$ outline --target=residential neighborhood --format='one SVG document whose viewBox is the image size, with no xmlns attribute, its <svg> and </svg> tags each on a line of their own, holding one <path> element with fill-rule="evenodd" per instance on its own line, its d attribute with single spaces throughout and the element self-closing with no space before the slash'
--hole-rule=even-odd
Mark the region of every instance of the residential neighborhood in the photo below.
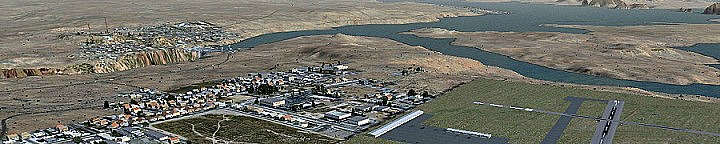
<svg viewBox="0 0 720 144">
<path fill-rule="evenodd" d="M 69 124 L 58 123 L 56 127 L 17 134 L 7 134 L 8 143 L 182 143 L 187 142 L 180 136 L 151 127 L 152 123 L 160 123 L 164 121 L 189 117 L 213 110 L 228 110 L 256 118 L 281 124 L 302 130 L 339 139 L 346 139 L 350 137 L 416 106 L 433 99 L 427 92 L 419 94 L 413 90 L 405 92 L 386 87 L 394 83 L 374 79 L 356 78 L 347 78 L 358 74 L 358 72 L 348 71 L 348 65 L 338 63 L 315 66 L 300 67 L 284 72 L 269 72 L 253 73 L 216 82 L 213 86 L 194 88 L 183 93 L 170 93 L 147 88 L 143 88 L 131 93 L 117 94 L 118 97 L 129 98 L 130 102 L 110 103 L 105 102 L 105 108 L 119 110 L 123 114 L 96 117 L 79 123 Z M 348 87 L 371 89 L 361 94 L 351 94 L 343 90 Z"/>
</svg>

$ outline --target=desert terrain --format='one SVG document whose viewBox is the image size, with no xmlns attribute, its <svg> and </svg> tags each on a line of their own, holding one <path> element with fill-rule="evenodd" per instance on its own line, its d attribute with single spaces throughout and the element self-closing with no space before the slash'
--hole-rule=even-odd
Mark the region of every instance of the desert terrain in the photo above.
<svg viewBox="0 0 720 144">
<path fill-rule="evenodd" d="M 0 47 L 3 51 L 0 55 L 0 69 L 53 70 L 92 62 L 88 59 L 79 57 L 82 51 L 79 46 L 85 37 L 62 37 L 66 34 L 81 32 L 101 33 L 109 29 L 128 27 L 137 27 L 187 21 L 208 21 L 222 27 L 230 32 L 237 33 L 240 37 L 225 42 L 229 43 L 266 33 L 315 29 L 327 29 L 339 26 L 361 24 L 393 24 L 436 21 L 443 17 L 478 15 L 465 9 L 442 7 L 428 4 L 406 3 L 382 3 L 371 0 L 355 1 L 332 1 L 316 0 L 294 1 L 269 0 L 231 1 L 224 0 L 210 1 L 85 1 L 81 0 L 63 1 L 32 0 L 28 1 L 13 0 L 0 3 Z M 269 71 L 275 64 L 296 62 L 287 57 L 269 55 L 265 53 L 247 54 L 256 52 L 251 50 L 231 55 L 218 54 L 194 63 L 182 60 L 176 60 L 182 64 L 159 65 L 139 70 L 132 70 L 116 74 L 94 74 L 35 76 L 24 78 L 3 78 L 0 82 L 2 86 L 0 101 L 0 118 L 10 132 L 21 132 L 54 126 L 55 123 L 68 123 L 120 112 L 100 109 L 104 101 L 115 102 L 128 100 L 115 97 L 118 93 L 133 91 L 140 87 L 158 88 L 168 90 L 197 83 L 241 75 L 247 72 Z M 303 63 L 295 65 L 309 64 L 314 62 L 296 60 Z M 278 49 L 264 51 L 282 52 Z M 236 67 L 224 67 L 232 64 Z"/>
<path fill-rule="evenodd" d="M 667 98 L 716 103 L 717 99 L 701 97 L 680 97 L 628 88 L 574 85 L 529 79 L 509 70 L 484 65 L 474 60 L 444 55 L 416 46 L 410 46 L 387 39 L 336 34 L 330 35 L 306 36 L 269 44 L 227 55 L 219 53 L 193 62 L 183 62 L 165 65 L 158 65 L 111 73 L 100 74 L 60 75 L 0 80 L 0 85 L 4 88 L 0 93 L 6 97 L 0 97 L 0 117 L 7 122 L 8 132 L 17 133 L 50 127 L 57 123 L 69 123 L 83 121 L 94 117 L 120 113 L 122 112 L 102 108 L 103 101 L 116 102 L 129 100 L 115 96 L 120 93 L 134 91 L 140 88 L 149 88 L 167 91 L 183 88 L 189 85 L 209 82 L 237 76 L 242 76 L 252 72 L 285 71 L 295 67 L 338 62 L 348 62 L 351 69 L 361 72 L 357 77 L 380 79 L 398 83 L 391 88 L 398 89 L 407 89 L 426 90 L 434 94 L 441 94 L 459 85 L 479 78 L 557 86 L 575 89 L 587 89 L 627 93 Z M 405 69 L 421 67 L 423 72 L 405 76 L 393 75 Z"/>
<path fill-rule="evenodd" d="M 558 27 L 579 28 L 592 31 L 586 34 L 573 34 L 550 32 L 460 32 L 433 28 L 416 30 L 412 34 L 425 37 L 444 38 L 458 38 L 452 44 L 479 48 L 492 52 L 510 56 L 515 59 L 556 69 L 568 71 L 615 78 L 642 81 L 649 81 L 685 85 L 693 83 L 720 85 L 720 71 L 706 64 L 718 64 L 717 59 L 692 52 L 676 49 L 671 47 L 689 46 L 699 43 L 714 43 L 720 41 L 715 35 L 720 30 L 717 24 L 682 24 L 678 25 L 628 26 L 621 27 L 601 26 L 590 26 L 550 25 Z"/>
<path fill-rule="evenodd" d="M 647 8 L 658 9 L 671 9 L 676 10 L 682 8 L 686 8 L 693 9 L 693 11 L 701 11 L 714 3 L 701 0 L 619 0 L 619 1 L 629 5 L 636 4 L 640 4 L 647 5 Z M 510 2 L 533 3 L 545 4 L 564 5 L 575 5 L 579 6 L 583 4 L 583 0 L 464 0 L 471 2 Z M 607 3 L 614 4 L 617 0 L 587 0 L 588 2 L 597 1 L 596 3 Z M 612 8 L 615 6 L 613 5 L 608 8 Z M 598 7 L 598 5 L 593 5 L 594 7 Z"/>
<path fill-rule="evenodd" d="M 219 53 L 194 62 L 182 62 L 174 64 L 151 66 L 113 73 L 99 74 L 85 74 L 69 76 L 59 75 L 18 79 L 1 79 L 0 84 L 4 89 L 0 94 L 7 96 L 0 98 L 0 103 L 3 107 L 1 117 L 7 120 L 9 132 L 21 132 L 54 126 L 58 121 L 65 123 L 121 112 L 102 110 L 103 101 L 117 102 L 126 100 L 115 97 L 118 93 L 133 91 L 140 87 L 155 88 L 166 92 L 193 84 L 244 75 L 251 72 L 278 71 L 285 71 L 299 66 L 316 65 L 323 63 L 350 62 L 349 67 L 362 72 L 359 77 L 382 79 L 389 81 L 396 81 L 398 89 L 405 88 L 423 89 L 436 94 L 462 83 L 480 77 L 499 79 L 524 79 L 521 75 L 508 70 L 486 66 L 479 62 L 473 60 L 443 55 L 420 47 L 409 46 L 386 39 L 350 36 L 339 34 L 335 35 L 307 36 L 259 46 L 249 50 L 245 50 L 229 55 Z M 421 67 L 425 72 L 407 76 L 395 76 L 391 75 L 411 67 Z"/>
<path fill-rule="evenodd" d="M 576 88 L 639 94 L 669 98 L 710 102 L 719 102 L 715 99 L 700 97 L 682 97 L 627 88 L 576 85 L 533 80 L 509 70 L 488 66 L 474 60 L 444 55 L 416 46 L 410 46 L 387 39 L 338 34 L 301 37 L 263 45 L 229 54 L 215 53 L 200 59 L 160 65 L 154 65 L 107 73 L 37 76 L 22 78 L 0 79 L 0 118 L 7 126 L 8 132 L 19 133 L 53 126 L 57 123 L 70 123 L 122 112 L 102 108 L 103 101 L 116 102 L 129 100 L 115 96 L 120 93 L 134 91 L 140 88 L 150 88 L 166 91 L 171 91 L 191 85 L 244 75 L 251 72 L 283 71 L 300 66 L 317 65 L 324 63 L 348 62 L 351 69 L 362 72 L 358 77 L 381 79 L 398 83 L 394 88 L 426 90 L 434 94 L 443 93 L 461 84 L 480 78 Z M 394 24 L 435 21 L 443 17 L 478 15 L 465 9 L 461 9 L 414 3 L 381 3 L 369 0 L 359 1 L 333 1 L 311 0 L 301 2 L 272 0 L 232 1 L 118 1 L 84 1 L 50 2 L 40 1 L 7 1 L 0 5 L 1 44 L 0 69 L 31 68 L 60 68 L 90 61 L 78 57 L 78 44 L 82 38 L 59 39 L 59 35 L 80 31 L 105 32 L 104 18 L 108 19 L 108 28 L 131 27 L 181 21 L 209 21 L 241 36 L 228 43 L 267 33 L 315 29 L 327 29 L 338 26 L 360 24 Z M 518 54 L 520 60 L 543 58 L 542 62 L 563 58 L 563 63 L 546 64 L 549 67 L 567 69 L 576 65 L 565 65 L 569 62 L 592 66 L 589 74 L 608 74 L 613 77 L 680 84 L 697 83 L 720 84 L 717 71 L 702 64 L 718 63 L 715 59 L 670 48 L 668 46 L 685 46 L 702 42 L 717 42 L 710 31 L 700 31 L 673 42 L 657 34 L 642 35 L 633 31 L 645 27 L 604 27 L 562 26 L 567 27 L 581 27 L 595 31 L 585 35 L 550 33 L 496 33 L 492 32 L 460 33 L 441 30 L 416 31 L 417 36 L 462 37 L 455 44 L 463 44 L 463 40 L 480 40 L 495 41 L 490 51 L 511 55 Z M 642 66 L 629 65 L 617 70 L 610 65 L 591 65 L 587 59 L 573 60 L 569 56 L 575 54 L 588 54 L 593 60 L 602 59 L 604 63 L 618 63 L 613 58 L 642 61 Z M 695 29 L 684 24 L 658 31 L 651 31 L 652 27 L 645 28 L 642 33 L 663 32 L 673 35 L 684 32 L 681 28 Z M 409 76 L 393 75 L 405 69 L 418 67 L 425 71 Z M 574 52 L 565 45 L 588 46 L 586 50 Z M 537 45 L 543 46 L 527 50 L 523 46 Z M 557 52 L 563 55 L 553 56 L 545 51 Z M 609 35 L 626 35 L 610 40 Z M 670 78 L 660 77 L 668 75 L 678 75 Z M 477 43 L 465 42 L 476 47 Z M 98 13 L 87 13 L 90 11 L 103 11 Z M 488 35 L 505 37 L 487 37 Z"/>
<path fill-rule="evenodd" d="M 205 1 L 201 0 L 181 1 L 140 1 L 132 0 L 110 1 L 87 1 L 83 0 L 61 1 L 33 0 L 29 1 L 21 0 L 11 0 L 0 3 L 0 42 L 0 47 L 3 51 L 0 55 L 0 69 L 20 69 L 63 68 L 70 65 L 88 62 L 90 60 L 77 56 L 80 54 L 79 45 L 86 37 L 60 37 L 64 34 L 80 32 L 103 32 L 109 29 L 124 27 L 133 27 L 187 21 L 207 21 L 223 27 L 228 31 L 240 35 L 236 39 L 227 41 L 228 43 L 267 33 L 302 30 L 323 29 L 346 25 L 371 24 L 394 24 L 435 21 L 442 17 L 477 15 L 467 10 L 436 6 L 428 4 L 408 3 L 382 3 L 371 0 L 354 1 L 314 0 L 295 1 L 273 0 L 253 0 L 235 1 L 225 0 Z M 107 28 L 104 22 L 107 18 Z"/>
</svg>

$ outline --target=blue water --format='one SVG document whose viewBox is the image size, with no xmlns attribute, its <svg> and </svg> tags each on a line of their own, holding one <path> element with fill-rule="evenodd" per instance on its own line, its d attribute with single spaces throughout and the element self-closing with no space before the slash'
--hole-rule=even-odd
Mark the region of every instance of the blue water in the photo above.
<svg viewBox="0 0 720 144">
<path fill-rule="evenodd" d="M 676 49 L 681 49 L 683 50 L 690 51 L 718 59 L 720 59 L 720 44 L 714 43 L 702 43 L 687 47 L 679 47 Z"/>
<path fill-rule="evenodd" d="M 261 44 L 270 43 L 302 36 L 343 33 L 349 35 L 379 37 L 387 38 L 410 45 L 424 47 L 445 54 L 477 60 L 487 65 L 495 66 L 515 71 L 527 77 L 543 80 L 590 85 L 605 85 L 610 86 L 633 87 L 651 91 L 675 94 L 689 94 L 720 97 L 720 85 L 695 84 L 687 85 L 679 85 L 616 79 L 569 72 L 549 68 L 512 59 L 506 56 L 469 47 L 451 45 L 452 39 L 444 39 L 426 38 L 409 35 L 399 34 L 399 33 L 421 28 L 433 27 L 461 31 L 492 31 L 515 32 L 552 32 L 575 33 L 586 33 L 586 30 L 578 29 L 543 27 L 539 25 L 544 24 L 569 24 L 611 26 L 646 25 L 669 23 L 711 23 L 708 19 L 720 18 L 718 16 L 673 12 L 669 10 L 618 10 L 599 8 L 510 3 L 478 3 L 456 2 L 431 2 L 437 4 L 474 7 L 511 12 L 511 15 L 492 15 L 468 17 L 446 18 L 438 22 L 425 23 L 403 24 L 364 25 L 337 27 L 331 30 L 323 30 L 301 31 L 265 34 L 231 45 L 234 48 L 251 48 Z"/>
<path fill-rule="evenodd" d="M 675 47 L 678 49 L 695 52 L 706 56 L 712 57 L 716 59 L 720 59 L 720 44 L 716 43 L 702 43 L 687 47 Z M 714 67 L 715 68 L 720 69 L 720 64 L 709 64 L 708 66 Z"/>
</svg>

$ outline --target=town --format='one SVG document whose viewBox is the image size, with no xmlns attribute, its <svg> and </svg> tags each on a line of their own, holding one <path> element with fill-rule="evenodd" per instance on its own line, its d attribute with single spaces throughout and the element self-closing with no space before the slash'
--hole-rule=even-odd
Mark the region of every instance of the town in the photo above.
<svg viewBox="0 0 720 144">
<path fill-rule="evenodd" d="M 70 124 L 57 123 L 56 127 L 28 132 L 7 134 L 5 143 L 185 143 L 186 141 L 180 136 L 154 128 L 150 124 L 198 115 L 215 110 L 231 111 L 251 117 L 342 140 L 364 131 L 371 127 L 435 98 L 426 91 L 421 93 L 414 90 L 400 91 L 387 87 L 395 83 L 363 78 L 349 78 L 355 76 L 358 72 L 349 71 L 347 64 L 336 64 L 323 64 L 319 66 L 298 67 L 286 72 L 273 72 L 253 73 L 216 82 L 213 86 L 195 88 L 182 93 L 173 93 L 144 88 L 132 93 L 118 94 L 119 97 L 130 98 L 129 102 L 112 103 L 104 102 L 104 108 L 121 110 L 123 114 L 98 117 L 78 123 Z M 404 70 L 401 74 L 406 75 L 411 71 Z M 411 70 L 417 72 L 422 70 L 418 68 Z"/>
<path fill-rule="evenodd" d="M 157 49 L 162 49 L 183 48 L 187 50 L 192 50 L 206 52 L 221 52 L 224 47 L 220 46 L 224 40 L 235 39 L 240 35 L 233 33 L 224 31 L 221 27 L 205 21 L 191 22 L 167 23 L 159 25 L 131 28 L 124 27 L 102 32 L 88 32 L 80 31 L 75 33 L 62 35 L 59 37 L 78 36 L 86 37 L 80 45 L 80 49 L 84 51 L 81 57 L 100 60 L 116 60 L 127 53 L 145 51 Z"/>
</svg>

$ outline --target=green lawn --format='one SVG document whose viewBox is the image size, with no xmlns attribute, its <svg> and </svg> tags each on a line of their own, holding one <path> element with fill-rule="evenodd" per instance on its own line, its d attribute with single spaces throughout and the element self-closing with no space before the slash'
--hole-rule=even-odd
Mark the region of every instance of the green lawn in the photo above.
<svg viewBox="0 0 720 144">
<path fill-rule="evenodd" d="M 214 137 L 217 139 L 231 142 L 260 143 L 296 143 L 300 144 L 305 143 L 336 143 L 336 140 L 315 134 L 304 133 L 293 128 L 253 118 L 241 116 L 232 116 L 228 115 L 224 117 L 221 115 L 205 115 L 192 118 L 158 124 L 154 125 L 155 127 L 180 135 L 189 139 L 194 143 L 214 143 L 208 140 L 217 129 L 217 125 L 218 121 L 222 120 L 221 127 Z M 192 130 L 192 125 L 195 125 L 195 131 Z M 223 141 L 218 142 L 223 143 Z"/>
<path fill-rule="evenodd" d="M 625 105 L 621 120 L 626 121 L 649 123 L 705 131 L 720 133 L 720 105 L 711 103 L 695 102 L 635 95 L 579 89 L 569 87 L 529 84 L 525 83 L 478 79 L 449 92 L 432 102 L 426 103 L 418 108 L 434 116 L 424 124 L 440 127 L 455 128 L 493 134 L 495 136 L 509 138 L 511 143 L 539 143 L 555 123 L 559 116 L 484 106 L 471 104 L 475 101 L 532 108 L 558 112 L 563 112 L 571 102 L 563 100 L 566 96 L 584 97 L 608 100 L 616 99 L 625 101 Z M 686 140 L 693 143 L 716 143 L 720 141 L 720 137 L 717 137 L 628 125 L 621 125 L 613 142 L 636 143 L 684 143 L 676 140 Z M 594 120 L 574 118 L 560 139 L 558 143 L 588 143 L 595 129 L 596 124 Z M 585 101 L 577 114 L 591 116 L 600 116 L 605 108 L 606 103 L 591 101 Z M 375 139 L 371 137 L 364 137 L 361 139 Z"/>
<path fill-rule="evenodd" d="M 369 135 L 361 134 L 363 135 L 357 135 L 353 137 L 346 141 L 342 142 L 344 144 L 401 144 L 401 142 L 398 142 L 390 140 L 375 138 Z"/>
<path fill-rule="evenodd" d="M 720 132 L 720 105 L 708 103 L 649 97 L 645 96 L 596 91 L 557 86 L 527 84 L 518 82 L 508 82 L 482 79 L 478 79 L 450 92 L 435 101 L 419 107 L 423 110 L 435 116 L 424 123 L 435 126 L 458 128 L 489 133 L 502 137 L 510 138 L 512 143 L 536 143 L 541 140 L 559 116 L 550 116 L 542 114 L 510 110 L 472 104 L 473 101 L 479 101 L 540 109 L 559 112 L 563 112 L 570 102 L 562 100 L 567 96 L 584 97 L 609 100 L 616 99 L 625 101 L 625 107 L 621 119 L 627 121 L 649 123 L 714 132 Z M 587 143 L 594 130 L 595 124 L 592 120 L 588 121 L 573 120 L 561 140 L 568 143 Z M 577 114 L 593 116 L 600 116 L 605 106 L 602 102 L 585 101 Z M 654 139 L 668 137 L 705 137 L 701 135 L 690 134 L 688 135 L 648 135 L 639 139 Z M 628 137 L 615 137 L 619 142 Z M 709 143 L 718 141 L 698 141 Z M 712 140 L 710 139 L 697 139 L 701 140 Z M 576 132 L 567 132 L 571 130 Z"/>
<path fill-rule="evenodd" d="M 667 130 L 662 129 L 650 128 L 641 126 L 633 125 L 622 125 L 617 128 L 616 134 L 614 138 L 613 143 L 698 143 L 715 144 L 720 143 L 720 137 L 707 135 L 701 135 L 690 133 Z"/>
</svg>

